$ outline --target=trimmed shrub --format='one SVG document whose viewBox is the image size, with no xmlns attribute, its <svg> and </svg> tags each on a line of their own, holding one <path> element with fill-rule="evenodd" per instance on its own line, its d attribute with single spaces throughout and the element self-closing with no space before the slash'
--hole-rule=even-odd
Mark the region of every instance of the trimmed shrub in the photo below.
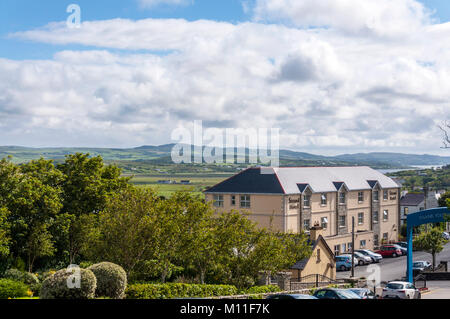
<svg viewBox="0 0 450 319">
<path fill-rule="evenodd" d="M 34 285 L 39 283 L 39 280 L 37 276 L 31 273 L 27 272 L 23 272 L 19 270 L 15 269 L 10 269 L 5 272 L 4 277 L 4 278 L 11 279 L 13 280 L 22 282 L 28 285 Z"/>
<path fill-rule="evenodd" d="M 0 279 L 0 299 L 17 298 L 31 296 L 28 286 L 23 283 L 24 282 L 17 281 L 10 279 Z"/>
<path fill-rule="evenodd" d="M 103 297 L 108 297 L 116 299 L 120 299 L 124 297 L 125 290 L 127 286 L 127 274 L 121 266 L 111 263 L 107 262 L 103 262 L 90 266 L 88 269 L 92 271 L 96 277 L 97 281 L 96 296 Z"/>
<path fill-rule="evenodd" d="M 227 296 L 236 295 L 238 291 L 235 286 L 225 285 L 198 285 L 192 284 L 170 283 L 165 284 L 135 284 L 128 287 L 126 291 L 126 299 L 162 299 L 185 298 L 204 298 L 218 296 Z"/>
<path fill-rule="evenodd" d="M 69 288 L 68 282 L 73 278 L 74 272 L 66 269 L 60 270 L 43 281 L 40 293 L 40 299 L 93 299 L 95 296 L 95 292 L 97 284 L 96 278 L 92 271 L 80 268 L 80 273 L 81 277 L 80 284 L 80 288 Z"/>
</svg>

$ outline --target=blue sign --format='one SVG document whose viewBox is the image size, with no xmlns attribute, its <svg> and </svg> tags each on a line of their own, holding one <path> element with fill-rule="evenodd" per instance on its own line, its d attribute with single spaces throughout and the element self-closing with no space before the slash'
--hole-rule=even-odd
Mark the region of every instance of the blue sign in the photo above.
<svg viewBox="0 0 450 319">
<path fill-rule="evenodd" d="M 413 257 L 413 247 L 412 243 L 413 239 L 413 228 L 422 224 L 435 223 L 450 221 L 446 219 L 446 215 L 450 217 L 450 210 L 447 208 L 437 208 L 425 210 L 407 215 L 407 241 L 408 245 L 407 268 L 407 280 L 412 283 L 413 281 L 413 273 L 412 269 Z"/>
</svg>

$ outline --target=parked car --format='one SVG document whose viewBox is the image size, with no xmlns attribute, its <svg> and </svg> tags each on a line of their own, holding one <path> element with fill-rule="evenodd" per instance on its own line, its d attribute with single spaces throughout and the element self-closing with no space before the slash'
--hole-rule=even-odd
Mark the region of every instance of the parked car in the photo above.
<svg viewBox="0 0 450 319">
<path fill-rule="evenodd" d="M 345 254 L 339 255 L 341 256 L 346 256 L 350 258 L 350 262 L 351 264 L 351 259 L 352 255 L 348 253 Z M 358 266 L 358 260 L 355 255 L 354 259 L 354 263 L 355 267 Z"/>
<path fill-rule="evenodd" d="M 380 249 L 375 252 L 382 255 L 382 257 L 391 257 L 396 258 L 394 257 L 402 256 L 402 252 L 400 248 L 396 245 L 384 245 L 380 247 Z"/>
<path fill-rule="evenodd" d="M 350 270 L 352 266 L 351 257 L 352 256 L 337 256 L 336 259 L 336 269 L 342 271 Z"/>
<path fill-rule="evenodd" d="M 359 295 L 353 292 L 346 289 L 327 288 L 323 288 L 315 291 L 314 296 L 319 299 L 362 299 Z"/>
<path fill-rule="evenodd" d="M 389 299 L 393 298 L 398 299 L 421 299 L 421 294 L 419 290 L 412 284 L 408 282 L 392 281 L 394 282 L 389 282 L 385 288 L 383 288 L 382 299 Z"/>
<path fill-rule="evenodd" d="M 446 240 L 450 240 L 450 234 L 447 232 L 443 232 L 443 234 L 442 234 L 444 239 Z"/>
<path fill-rule="evenodd" d="M 427 270 L 431 269 L 432 265 L 430 262 L 426 261 L 416 261 L 414 262 L 413 263 L 413 272 L 418 273 Z"/>
<path fill-rule="evenodd" d="M 266 298 L 266 299 L 275 300 L 285 300 L 304 299 L 319 299 L 311 295 L 299 294 L 278 294 L 276 295 L 271 295 Z"/>
<path fill-rule="evenodd" d="M 383 259 L 382 255 L 374 252 L 367 249 L 360 249 L 355 251 L 358 252 L 362 254 L 371 258 L 373 263 L 378 263 Z"/>
<path fill-rule="evenodd" d="M 361 266 L 366 265 L 372 263 L 372 258 L 368 256 L 363 255 L 363 254 L 356 251 L 354 253 L 355 257 L 358 261 L 358 265 Z"/>
<path fill-rule="evenodd" d="M 402 255 L 407 255 L 407 249 L 408 251 L 407 246 L 408 244 L 405 242 L 399 242 L 395 244 L 392 245 L 397 246 L 398 246 L 402 252 Z"/>
<path fill-rule="evenodd" d="M 348 290 L 354 293 L 355 293 L 361 297 L 361 299 L 377 299 L 377 297 L 372 290 L 371 290 L 367 288 L 350 288 Z"/>
</svg>

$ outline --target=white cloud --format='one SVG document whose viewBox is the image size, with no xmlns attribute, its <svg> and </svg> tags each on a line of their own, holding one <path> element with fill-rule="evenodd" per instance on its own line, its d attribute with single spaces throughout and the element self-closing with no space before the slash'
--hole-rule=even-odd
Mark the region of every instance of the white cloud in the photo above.
<svg viewBox="0 0 450 319">
<path fill-rule="evenodd" d="M 219 126 L 252 127 L 278 127 L 282 129 L 282 146 L 323 153 L 379 150 L 438 153 L 440 145 L 440 131 L 435 125 L 450 115 L 450 44 L 445 40 L 449 24 L 428 25 L 413 10 L 412 16 L 418 32 L 391 42 L 380 34 L 390 36 L 386 28 L 376 29 L 376 36 L 362 38 L 349 33 L 352 23 L 364 24 L 365 11 L 347 26 L 345 15 L 340 7 L 332 6 L 327 15 L 335 21 L 330 29 L 302 29 L 276 24 L 245 23 L 235 24 L 203 20 L 191 22 L 172 19 L 150 19 L 135 21 L 121 19 L 86 22 L 78 29 L 67 29 L 63 23 L 52 24 L 43 28 L 11 35 L 23 39 L 56 44 L 77 44 L 98 47 L 96 51 L 65 51 L 57 53 L 52 59 L 40 61 L 16 61 L 0 59 L 0 126 L 4 133 L 0 138 L 0 144 L 24 144 L 108 146 L 128 146 L 169 142 L 170 133 L 177 125 L 199 120 Z M 410 29 L 404 25 L 409 16 L 394 5 L 392 15 L 405 17 L 392 32 L 397 35 Z M 374 9 L 375 16 L 382 18 L 381 11 Z M 415 3 L 402 0 L 395 3 Z M 134 50 L 149 50 L 145 54 Z"/>
<path fill-rule="evenodd" d="M 270 21 L 284 21 L 299 27 L 329 27 L 352 34 L 386 36 L 402 36 L 410 32 L 414 32 L 426 24 L 430 23 L 430 12 L 419 2 L 415 0 L 303 0 L 256 0 L 254 11 L 254 16 L 257 21 L 263 20 Z"/>
<path fill-rule="evenodd" d="M 156 7 L 162 5 L 182 5 L 182 6 L 191 4 L 195 1 L 191 0 L 138 0 L 141 6 L 147 8 L 151 8 Z"/>
</svg>

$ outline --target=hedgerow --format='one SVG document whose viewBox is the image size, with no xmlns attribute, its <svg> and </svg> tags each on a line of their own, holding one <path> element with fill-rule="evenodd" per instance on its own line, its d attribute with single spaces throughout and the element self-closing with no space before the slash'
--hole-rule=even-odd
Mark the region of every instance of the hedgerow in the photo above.
<svg viewBox="0 0 450 319">
<path fill-rule="evenodd" d="M 193 284 L 171 283 L 165 284 L 135 284 L 128 287 L 126 291 L 126 299 L 162 299 L 185 298 L 203 298 L 219 296 L 228 296 L 235 295 L 239 292 L 235 286 L 227 285 L 199 285 Z"/>
</svg>

